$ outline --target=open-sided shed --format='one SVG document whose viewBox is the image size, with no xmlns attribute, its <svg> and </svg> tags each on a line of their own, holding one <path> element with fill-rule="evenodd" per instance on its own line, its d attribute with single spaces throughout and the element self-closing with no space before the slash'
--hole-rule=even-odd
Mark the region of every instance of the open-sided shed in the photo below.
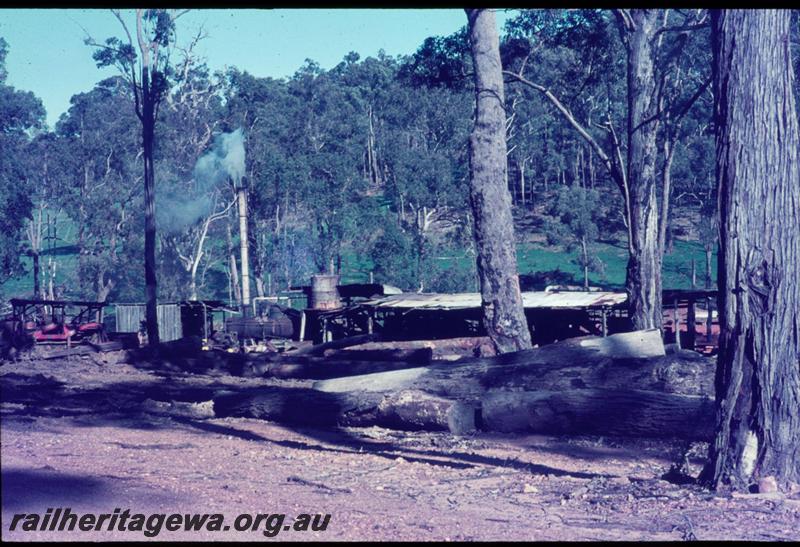
<svg viewBox="0 0 800 547">
<path fill-rule="evenodd" d="M 570 291 L 548 290 L 522 293 L 523 304 L 528 322 L 533 327 L 535 343 L 545 343 L 582 334 L 604 334 L 626 330 L 627 316 L 623 307 L 627 299 L 626 292 L 600 291 Z M 361 303 L 377 319 L 383 319 L 384 331 L 389 331 L 390 336 L 396 335 L 406 337 L 420 336 L 429 338 L 462 336 L 482 334 L 481 315 L 481 295 L 477 293 L 436 294 L 432 293 L 405 293 L 367 300 Z"/>
</svg>

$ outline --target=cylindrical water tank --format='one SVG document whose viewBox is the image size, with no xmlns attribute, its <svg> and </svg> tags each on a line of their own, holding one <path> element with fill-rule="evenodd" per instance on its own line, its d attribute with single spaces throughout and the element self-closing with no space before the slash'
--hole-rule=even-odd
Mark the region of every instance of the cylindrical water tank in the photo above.
<svg viewBox="0 0 800 547">
<path fill-rule="evenodd" d="M 341 302 L 337 287 L 339 280 L 339 275 L 312 275 L 311 292 L 311 298 L 310 307 L 314 309 L 323 310 L 329 310 L 341 308 Z"/>
</svg>

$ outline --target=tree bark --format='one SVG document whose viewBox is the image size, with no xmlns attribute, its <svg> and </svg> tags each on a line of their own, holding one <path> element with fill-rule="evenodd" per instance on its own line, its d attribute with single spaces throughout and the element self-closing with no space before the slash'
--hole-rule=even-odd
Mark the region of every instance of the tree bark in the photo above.
<svg viewBox="0 0 800 547">
<path fill-rule="evenodd" d="M 153 156 L 154 150 L 155 106 L 153 98 L 152 83 L 149 78 L 149 68 L 145 67 L 143 71 L 142 92 L 142 127 L 144 174 L 145 228 L 145 271 L 146 293 L 146 327 L 149 345 L 158 344 L 160 340 L 159 335 L 157 313 L 157 284 L 155 250 L 156 246 L 156 225 L 155 210 L 154 165 Z"/>
<path fill-rule="evenodd" d="M 40 270 L 40 254 L 38 250 L 32 250 L 31 253 L 33 268 L 33 283 L 34 287 L 33 294 L 35 299 L 41 298 Z"/>
<path fill-rule="evenodd" d="M 329 427 L 334 426 L 363 427 L 378 426 L 404 430 L 448 431 L 454 434 L 464 434 L 476 430 L 476 409 L 470 405 L 415 390 L 407 390 L 395 393 L 325 393 L 310 389 L 297 387 L 289 388 L 262 387 L 247 393 L 238 393 L 220 396 L 214 399 L 214 412 L 217 417 L 251 417 L 289 424 Z"/>
<path fill-rule="evenodd" d="M 629 306 L 634 329 L 662 328 L 661 300 L 662 296 L 661 269 L 663 256 L 659 249 L 659 213 L 656 194 L 656 162 L 657 156 L 658 104 L 655 73 L 655 66 L 657 51 L 655 40 L 661 10 L 633 9 L 630 14 L 634 27 L 627 30 L 628 139 L 627 166 L 630 207 L 630 255 L 627 268 L 626 287 L 630 294 Z"/>
<path fill-rule="evenodd" d="M 557 391 L 490 391 L 482 398 L 482 421 L 485 429 L 492 431 L 509 432 L 530 432 L 556 435 L 575 434 L 655 437 L 707 441 L 713 437 L 713 401 L 711 397 L 626 389 L 574 389 Z"/>
<path fill-rule="evenodd" d="M 466 10 L 469 23 L 470 46 L 474 63 L 474 78 L 476 98 L 475 122 L 470 139 L 469 152 L 471 195 L 477 253 L 477 268 L 480 280 L 484 325 L 499 354 L 531 348 L 531 339 L 523 309 L 517 270 L 516 251 L 510 198 L 507 182 L 507 153 L 502 68 L 499 51 L 499 40 L 494 13 L 487 9 Z"/>
<path fill-rule="evenodd" d="M 774 476 L 781 486 L 800 481 L 800 282 L 800 180 L 798 120 L 796 115 L 789 41 L 790 12 L 786 10 L 715 10 L 712 14 L 713 69 L 714 77 L 717 174 L 721 220 L 718 271 L 720 326 L 720 345 L 716 378 L 716 436 L 703 477 L 715 487 L 730 486 L 739 490 L 766 476 Z"/>
</svg>

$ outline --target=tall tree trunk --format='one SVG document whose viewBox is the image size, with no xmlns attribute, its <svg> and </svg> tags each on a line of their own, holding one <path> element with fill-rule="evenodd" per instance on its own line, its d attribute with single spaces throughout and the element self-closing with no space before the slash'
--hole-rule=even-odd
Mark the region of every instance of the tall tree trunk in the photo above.
<svg viewBox="0 0 800 547">
<path fill-rule="evenodd" d="M 106 283 L 105 279 L 107 271 L 104 268 L 98 273 L 96 281 L 97 288 L 96 297 L 96 301 L 101 302 L 105 302 L 114 286 L 114 279 L 109 279 Z"/>
<path fill-rule="evenodd" d="M 38 250 L 32 250 L 31 254 L 33 266 L 33 279 L 34 289 L 33 294 L 35 299 L 41 298 L 40 268 L 40 254 Z"/>
<path fill-rule="evenodd" d="M 48 284 L 46 296 L 46 299 L 53 300 L 55 299 L 55 280 L 57 265 L 57 263 L 51 254 L 48 258 Z"/>
<path fill-rule="evenodd" d="M 581 245 L 581 254 L 583 270 L 584 278 L 584 289 L 589 290 L 589 279 L 588 272 L 589 268 L 588 253 L 586 237 L 581 237 L 580 241 Z"/>
<path fill-rule="evenodd" d="M 474 67 L 474 78 L 476 98 L 475 123 L 470 139 L 469 152 L 471 195 L 477 253 L 477 268 L 480 280 L 484 325 L 498 352 L 506 353 L 531 347 L 531 339 L 523 308 L 517 270 L 516 249 L 510 199 L 507 182 L 507 166 L 506 123 L 502 69 L 499 51 L 499 40 L 494 13 L 487 9 L 467 9 L 470 43 Z"/>
<path fill-rule="evenodd" d="M 671 180 L 671 170 L 674 157 L 675 147 L 671 135 L 667 134 L 664 138 L 663 148 L 662 179 L 662 192 L 661 209 L 659 223 L 659 236 L 658 243 L 662 256 L 664 255 L 667 245 L 669 223 L 670 203 L 672 191 Z"/>
<path fill-rule="evenodd" d="M 662 289 L 661 277 L 662 255 L 659 249 L 658 208 L 656 193 L 657 119 L 658 104 L 655 74 L 656 47 L 655 40 L 661 10 L 637 10 L 631 10 L 631 16 L 634 27 L 627 32 L 628 137 L 627 162 L 630 207 L 630 255 L 627 267 L 626 286 L 630 294 L 630 313 L 634 329 L 662 328 L 662 313 L 661 309 Z"/>
<path fill-rule="evenodd" d="M 155 198 L 153 153 L 154 145 L 155 113 L 151 87 L 148 77 L 148 70 L 143 70 L 143 111 L 142 124 L 144 175 L 145 227 L 145 271 L 146 293 L 146 326 L 149 344 L 156 344 L 160 341 L 158 328 L 157 309 L 157 285 L 155 252 L 156 242 Z"/>
<path fill-rule="evenodd" d="M 790 10 L 721 10 L 712 12 L 717 173 L 721 221 L 718 277 L 720 313 L 720 347 L 716 377 L 717 431 L 704 476 L 715 487 L 726 485 L 741 489 L 766 476 L 775 476 L 780 486 L 800 481 L 800 282 L 800 179 L 798 119 L 796 114 L 789 40 Z"/>
</svg>

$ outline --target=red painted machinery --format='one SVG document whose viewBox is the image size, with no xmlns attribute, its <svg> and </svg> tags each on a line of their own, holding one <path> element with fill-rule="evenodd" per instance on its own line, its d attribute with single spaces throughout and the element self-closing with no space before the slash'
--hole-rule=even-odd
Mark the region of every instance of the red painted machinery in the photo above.
<svg viewBox="0 0 800 547">
<path fill-rule="evenodd" d="M 30 337 L 36 344 L 52 344 L 69 346 L 85 342 L 100 343 L 107 340 L 102 322 L 104 302 L 38 300 L 12 299 L 12 316 L 7 320 L 13 324 L 18 335 Z"/>
</svg>

